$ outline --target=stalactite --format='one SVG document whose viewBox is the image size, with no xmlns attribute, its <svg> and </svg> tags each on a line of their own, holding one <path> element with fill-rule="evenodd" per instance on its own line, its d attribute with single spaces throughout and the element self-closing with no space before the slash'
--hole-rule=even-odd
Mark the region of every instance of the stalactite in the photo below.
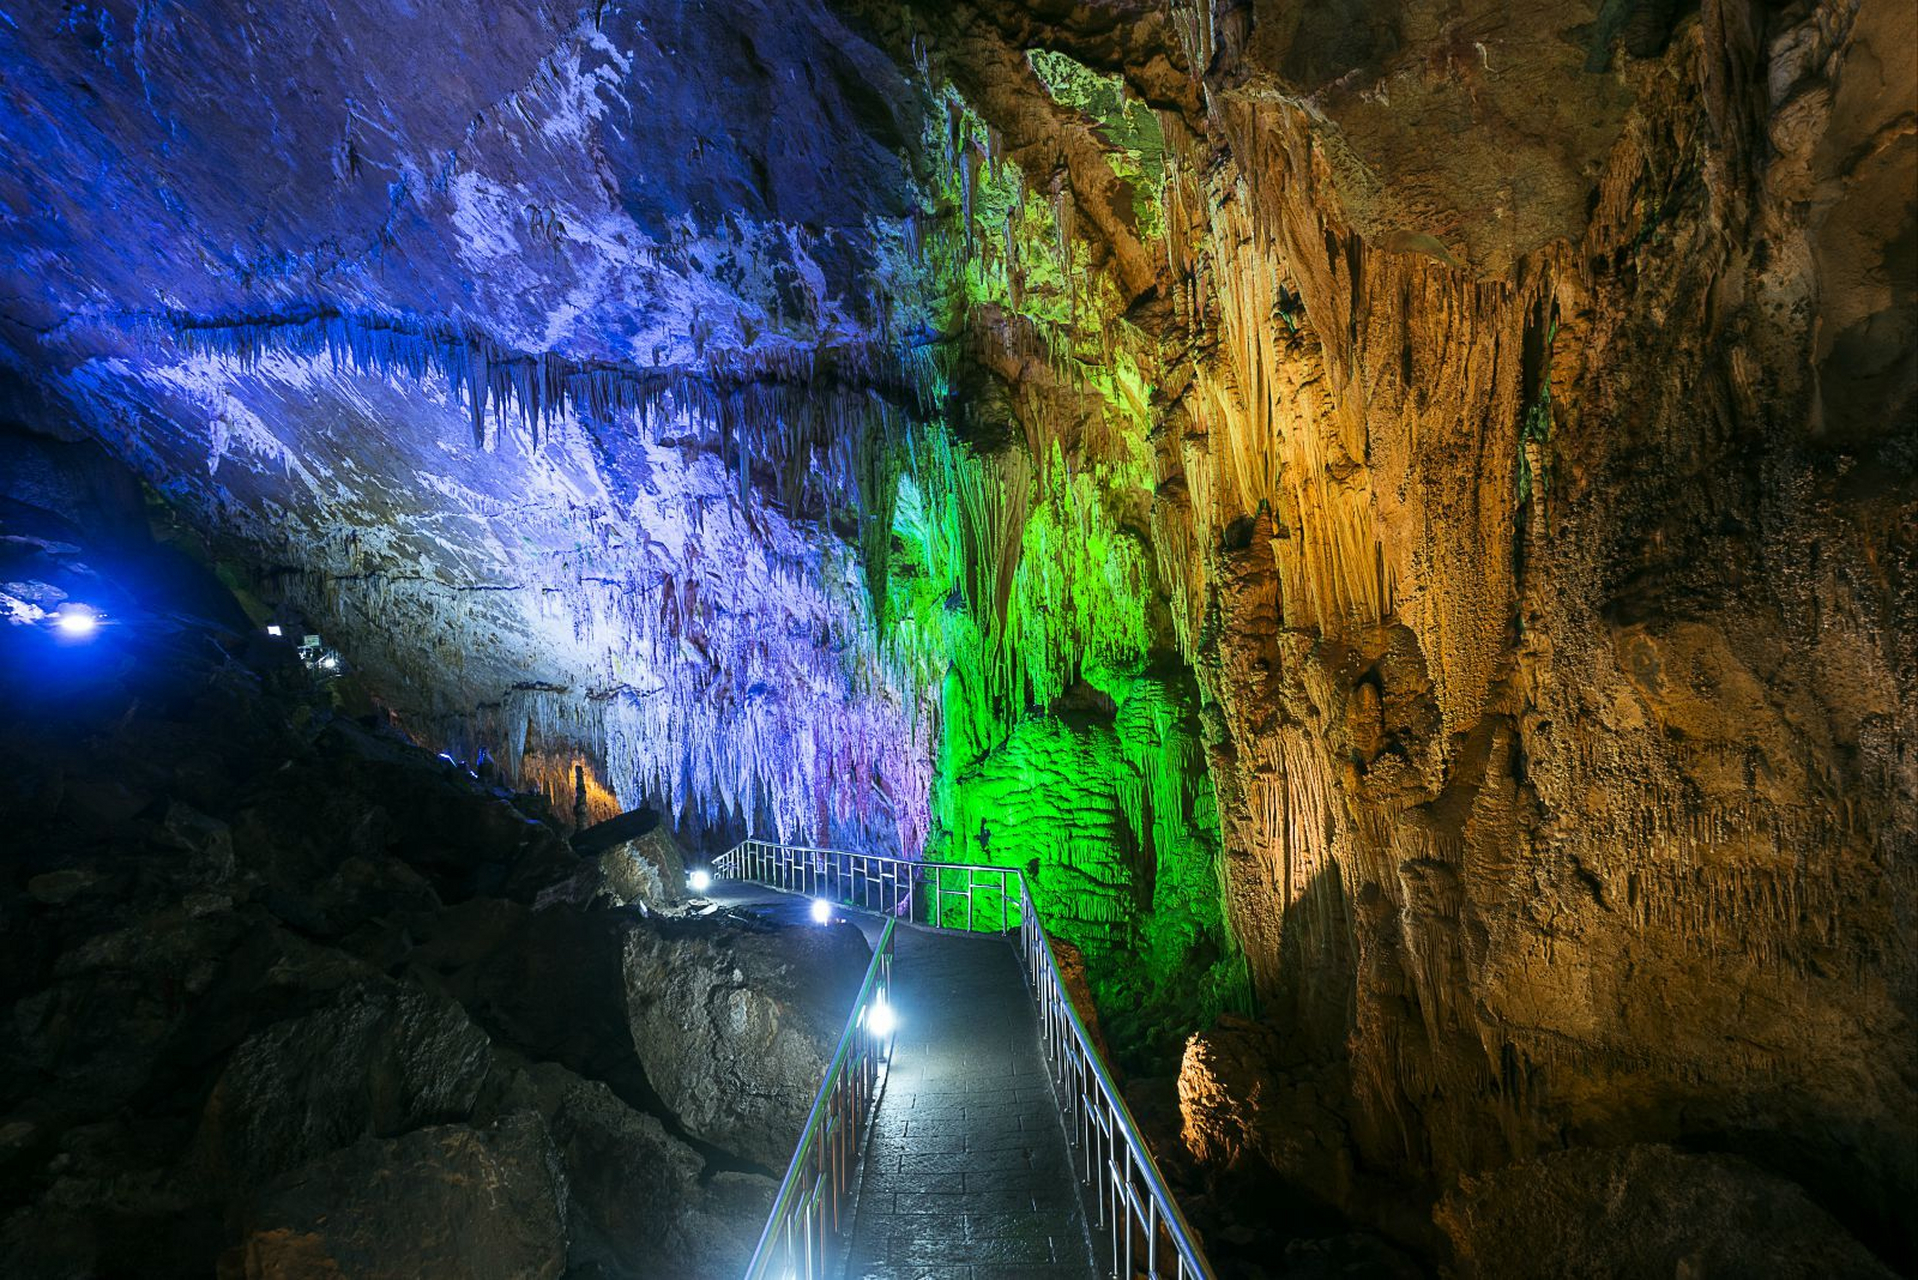
<svg viewBox="0 0 1918 1280">
<path fill-rule="evenodd" d="M 880 425 L 896 415 L 929 413 L 939 394 L 921 353 L 848 346 L 820 352 L 795 348 L 750 354 L 716 353 L 703 368 L 636 369 L 501 349 L 483 337 L 432 324 L 318 310 L 235 321 L 175 314 L 144 326 L 145 333 L 192 353 L 229 359 L 250 370 L 270 351 L 329 358 L 337 372 L 423 381 L 430 377 L 444 380 L 467 405 L 477 442 L 491 448 L 500 429 L 516 422 L 534 448 L 556 420 L 571 412 L 591 422 L 610 423 L 633 413 L 644 423 L 686 412 L 716 429 L 721 447 L 731 441 L 736 462 L 765 467 L 780 479 L 784 498 L 796 505 L 816 458 L 824 462 L 834 500 L 855 500 L 857 492 L 846 443 L 860 436 L 851 426 Z"/>
</svg>

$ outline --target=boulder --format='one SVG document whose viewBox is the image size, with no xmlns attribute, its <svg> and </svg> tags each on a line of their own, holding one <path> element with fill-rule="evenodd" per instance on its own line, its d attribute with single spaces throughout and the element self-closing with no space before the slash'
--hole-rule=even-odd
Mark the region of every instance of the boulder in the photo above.
<svg viewBox="0 0 1918 1280">
<path fill-rule="evenodd" d="M 660 827 L 660 813 L 648 808 L 640 808 L 625 812 L 577 832 L 569 841 L 573 850 L 583 856 L 590 856 L 646 836 Z"/>
<path fill-rule="evenodd" d="M 359 1280 L 413 1280 L 417 1277 L 456 1276 L 464 1280 L 547 1280 L 565 1273 L 567 1262 L 566 1185 L 558 1154 L 538 1114 L 518 1111 L 485 1129 L 456 1124 L 420 1129 L 391 1140 L 366 1139 L 271 1181 L 248 1212 L 242 1243 L 222 1258 L 221 1280 L 309 1280 L 347 1275 Z"/>
<path fill-rule="evenodd" d="M 872 953 L 858 929 L 845 923 L 824 928 L 755 926 L 725 919 L 671 920 L 656 918 L 633 921 L 625 934 L 624 963 L 627 1014 L 634 1044 L 653 1088 L 691 1135 L 782 1173 L 834 1052 Z"/>
<path fill-rule="evenodd" d="M 227 824 L 179 801 L 168 804 L 160 825 L 157 841 L 164 847 L 187 854 L 186 874 L 193 881 L 209 887 L 222 886 L 232 879 L 235 871 L 235 857 L 231 829 Z"/>
<path fill-rule="evenodd" d="M 412 961 L 465 1006 L 496 1040 L 534 1061 L 554 1061 L 581 1075 L 609 1082 L 620 1095 L 639 1102 L 651 1093 L 633 1046 L 626 1010 L 626 985 L 622 968 L 624 912 L 579 910 L 560 906 L 535 911 L 511 902 L 481 899 L 462 904 L 426 925 Z"/>
<path fill-rule="evenodd" d="M 228 912 L 196 917 L 178 907 L 169 907 L 77 941 L 50 964 L 45 987 L 20 995 L 11 1009 L 10 1034 L 0 1040 L 0 1101 L 22 1100 L 50 1089 L 89 1108 L 112 1108 L 148 1086 L 155 1067 L 181 1049 L 195 1007 L 218 986 L 229 954 L 249 929 Z"/>
<path fill-rule="evenodd" d="M 208 1173 L 243 1184 L 283 1172 L 367 1135 L 388 1135 L 469 1115 L 491 1066 L 490 1042 L 453 1001 L 405 985 L 368 983 L 340 990 L 325 1006 L 309 1014 L 276 1023 L 247 1038 L 230 1057 L 208 1099 L 196 1145 Z"/>
<path fill-rule="evenodd" d="M 1271 1027 L 1227 1013 L 1211 1028 L 1189 1038 L 1177 1083 L 1185 1146 L 1196 1161 L 1216 1175 L 1257 1173 L 1262 1166 L 1289 1183 L 1334 1206 L 1349 1203 L 1354 1178 L 1345 1125 L 1337 1109 L 1337 1088 L 1329 1069 L 1284 1065 L 1280 1038 Z"/>
<path fill-rule="evenodd" d="M 1451 1242 L 1461 1277 L 1547 1275 L 1568 1278 L 1663 1276 L 1695 1280 L 1754 1276 L 1888 1280 L 1893 1274 L 1796 1186 L 1734 1156 L 1685 1154 L 1662 1144 L 1558 1152 L 1459 1182 L 1438 1204 L 1434 1217 Z"/>
<path fill-rule="evenodd" d="M 25 886 L 27 895 L 40 904 L 54 906 L 65 905 L 76 897 L 93 889 L 101 878 L 100 873 L 92 867 L 71 867 L 43 873 L 29 879 Z"/>
<path fill-rule="evenodd" d="M 129 1116 L 58 1129 L 58 1123 L 26 1133 L 27 1122 L 13 1121 L 0 1126 L 0 1159 L 11 1138 L 23 1142 L 15 1151 L 39 1165 L 38 1176 L 7 1177 L 0 1219 L 0 1275 L 41 1280 L 85 1280 L 92 1277 L 138 1276 L 143 1280 L 198 1280 L 213 1271 L 221 1241 L 220 1206 L 168 1166 L 165 1154 L 174 1125 L 166 1119 Z"/>
<path fill-rule="evenodd" d="M 616 906 L 637 905 L 650 912 L 673 912 L 685 904 L 686 855 L 668 829 L 660 828 L 582 856 L 572 874 L 541 892 L 534 901 L 536 906 L 608 904 Z"/>
<path fill-rule="evenodd" d="M 627 1105 L 602 1083 L 583 1079 L 552 1064 L 542 1064 L 528 1072 L 547 1099 L 549 1127 L 565 1166 L 568 1186 L 569 1262 L 576 1273 L 692 1280 L 744 1271 L 777 1191 L 773 1178 L 750 1173 L 720 1172 L 708 1178 L 703 1157 L 654 1118 Z"/>
</svg>

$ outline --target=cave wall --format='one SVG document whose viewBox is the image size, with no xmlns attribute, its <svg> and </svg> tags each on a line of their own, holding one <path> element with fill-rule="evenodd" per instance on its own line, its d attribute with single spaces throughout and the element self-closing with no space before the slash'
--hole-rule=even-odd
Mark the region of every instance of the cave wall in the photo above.
<svg viewBox="0 0 1918 1280">
<path fill-rule="evenodd" d="M 244 589 L 257 615 L 336 645 L 354 680 L 415 738 L 572 812 L 574 768 L 587 771 L 588 817 L 651 803 L 708 843 L 755 831 L 799 841 L 1041 865 L 1041 905 L 1091 954 L 1115 1005 L 1142 998 L 1162 1066 L 1190 1027 L 1245 996 L 1244 966 L 1223 916 L 1217 805 L 1196 736 L 1198 686 L 1184 669 L 1143 525 L 1153 485 L 1144 348 L 1100 336 L 1122 289 L 1097 268 L 1069 189 L 1028 179 L 995 131 L 942 73 L 850 15 L 810 0 L 692 11 L 678 5 L 515 6 L 491 15 L 308 3 L 266 17 L 198 9 L 28 7 L 0 37 L 0 77 L 22 113 L 6 134 L 5 368 L 36 395 L 30 425 L 91 436 L 131 462 Z M 1013 790 L 1043 798 L 1070 779 L 1033 742 L 1079 733 L 1098 762 L 1086 790 L 1045 802 L 986 849 L 984 814 Z M 1061 64 L 1047 70 L 1058 92 L 1092 92 L 1140 132 L 1157 134 L 1153 114 Z M 1110 148 L 1082 129 L 1073 151 L 1104 166 Z M 1066 433 L 1056 440 L 1021 425 L 1037 413 Z"/>
<path fill-rule="evenodd" d="M 1888 248 L 1911 227 L 1914 147 L 1878 59 L 1913 39 L 1893 21 L 1816 11 L 1798 29 L 1725 5 L 1677 28 L 1664 52 L 1616 72 L 1634 106 L 1594 175 L 1588 216 L 1505 246 L 1473 240 L 1513 194 L 1433 177 L 1459 228 L 1447 253 L 1375 243 L 1296 109 L 1237 101 L 1220 112 L 1253 245 L 1294 282 L 1305 320 L 1284 356 L 1330 394 L 1271 399 L 1279 439 L 1321 454 L 1277 461 L 1270 537 L 1221 558 L 1214 673 L 1232 759 L 1233 903 L 1264 992 L 1329 1049 L 1353 1057 L 1355 1145 L 1374 1162 L 1447 1170 L 1492 1164 L 1546 1145 L 1664 1137 L 1747 1151 L 1820 1186 L 1884 1232 L 1913 1182 L 1910 873 L 1902 855 L 1914 847 L 1910 339 L 1873 348 L 1840 382 L 1880 387 L 1865 413 L 1834 413 L 1818 360 L 1832 326 L 1912 333 L 1912 281 Z M 1880 229 L 1873 303 L 1827 287 L 1813 266 L 1829 204 Z M 1869 139 L 1809 202 L 1795 152 L 1824 132 Z M 1441 79 L 1454 98 L 1494 62 L 1476 49 L 1385 77 L 1378 94 Z M 1470 136 L 1497 138 L 1498 94 L 1486 88 Z M 1222 341 L 1242 343 L 1229 316 L 1266 314 L 1224 290 Z M 1244 388 L 1272 385 L 1262 360 L 1228 360 Z M 1237 447 L 1230 411 L 1192 425 Z M 1537 94 L 1569 71 L 1542 65 L 1521 71 Z M 1862 79 L 1850 111 L 1819 102 Z M 1342 1009 L 1326 997 L 1327 981 L 1350 983 Z M 1290 573 L 1291 547 L 1324 558 Z M 1314 901 L 1323 876 L 1342 892 Z"/>
<path fill-rule="evenodd" d="M 1087 365 L 1125 333 L 1152 390 L 1149 542 L 1175 645 L 1201 685 L 1229 910 L 1265 1019 L 1281 1031 L 1267 1077 L 1338 1081 L 1337 1121 L 1316 1106 L 1273 1125 L 1343 1126 L 1348 1174 L 1322 1153 L 1270 1152 L 1283 1174 L 1363 1215 L 1389 1216 L 1363 1189 L 1370 1175 L 1431 1185 L 1567 1145 L 1668 1141 L 1747 1155 L 1793 1179 L 1894 1257 L 1912 1249 L 1902 1205 L 1916 1184 L 1913 1063 L 1914 633 L 1914 95 L 1911 15 L 1863 6 L 1375 6 L 1335 17 L 1312 5 L 922 6 L 942 67 L 1035 187 L 1062 191 L 1089 265 L 1110 288 L 1053 332 Z M 1146 151 L 1113 114 L 1043 91 L 1016 53 L 1066 50 L 1156 108 L 1163 142 L 1154 217 L 1127 216 L 1126 180 Z M 1085 450 L 1087 415 L 1026 399 L 1011 410 L 1026 434 Z M 1269 1085 L 1238 1099 L 1244 1110 L 1281 1105 Z"/>
<path fill-rule="evenodd" d="M 820 5 L 744 5 L 724 23 L 675 5 L 511 6 L 478 12 L 311 3 L 254 15 L 220 6 L 26 6 L 0 32 L 6 231 L 4 345 L 7 370 L 41 394 L 31 425 L 101 439 L 242 567 L 261 604 L 328 638 L 408 730 L 470 764 L 489 758 L 519 785 L 546 787 L 569 814 L 574 763 L 592 770 L 594 811 L 654 802 L 691 824 L 917 849 L 927 826 L 912 710 L 878 670 L 856 556 L 862 455 L 913 406 L 912 355 L 894 338 L 885 252 L 913 191 L 902 147 L 918 106 L 895 66 Z"/>
</svg>

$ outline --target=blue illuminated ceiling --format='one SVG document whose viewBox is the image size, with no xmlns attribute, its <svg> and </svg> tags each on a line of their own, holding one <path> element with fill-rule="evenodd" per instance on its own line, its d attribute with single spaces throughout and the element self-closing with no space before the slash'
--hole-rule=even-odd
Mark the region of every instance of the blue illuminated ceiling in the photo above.
<svg viewBox="0 0 1918 1280">
<path fill-rule="evenodd" d="M 246 558 L 294 570 L 276 579 L 290 602 L 347 639 L 347 650 L 412 727 L 443 745 L 525 758 L 531 784 L 583 752 L 631 804 L 645 795 L 793 827 L 814 822 L 890 840 L 924 822 L 885 797 L 924 793 L 923 781 L 878 778 L 917 733 L 897 692 L 848 651 L 872 644 L 842 513 L 857 502 L 849 442 L 911 409 L 916 391 L 896 330 L 911 319 L 898 269 L 920 100 L 893 63 L 813 0 L 738 4 L 726 23 L 685 4 L 423 6 L 297 2 L 273 7 L 27 4 L 0 16 L 0 362 L 56 406 L 44 429 L 90 433 Z"/>
</svg>

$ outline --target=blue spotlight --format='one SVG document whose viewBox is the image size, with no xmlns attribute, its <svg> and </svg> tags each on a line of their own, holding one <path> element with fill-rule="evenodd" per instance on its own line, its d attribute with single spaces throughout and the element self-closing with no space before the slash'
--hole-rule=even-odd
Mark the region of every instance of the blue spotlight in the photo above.
<svg viewBox="0 0 1918 1280">
<path fill-rule="evenodd" d="M 95 633 L 101 623 L 101 615 L 91 607 L 83 604 L 69 602 L 60 606 L 52 616 L 53 626 L 64 636 L 76 639 L 83 639 Z"/>
</svg>

